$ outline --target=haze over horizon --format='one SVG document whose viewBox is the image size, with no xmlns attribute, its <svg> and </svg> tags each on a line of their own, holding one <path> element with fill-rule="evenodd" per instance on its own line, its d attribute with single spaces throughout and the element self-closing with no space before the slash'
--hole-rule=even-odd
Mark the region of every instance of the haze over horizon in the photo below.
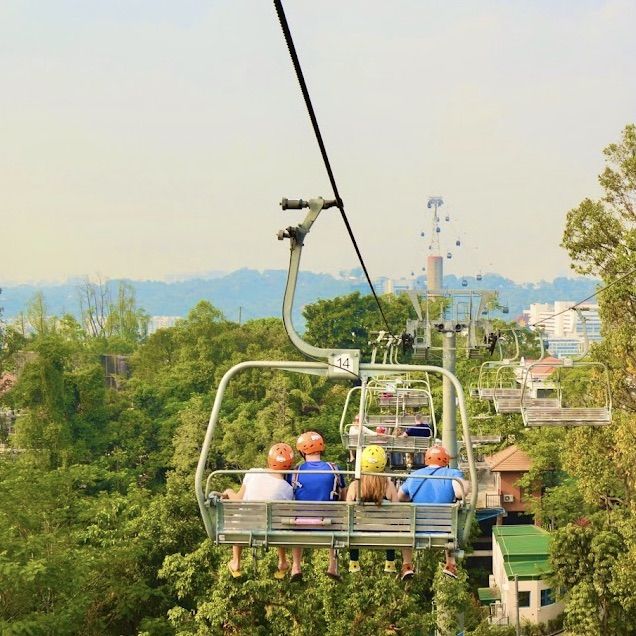
<svg viewBox="0 0 636 636">
<path fill-rule="evenodd" d="M 280 197 L 332 196 L 271 1 L 205 3 L 201 0 L 82 3 L 70 0 L 31 4 L 7 0 L 0 7 L 4 96 L 0 125 L 5 151 L 0 157 L 0 215 L 4 237 L 0 284 L 61 281 L 88 276 L 142 280 L 183 279 L 200 272 L 287 268 L 288 244 L 276 241 L 276 230 L 301 221 L 300 213 L 279 211 Z M 443 195 L 451 222 L 443 227 L 442 251 L 454 251 L 445 272 L 461 276 L 490 271 L 522 283 L 575 275 L 560 244 L 566 212 L 586 197 L 600 196 L 597 178 L 603 167 L 602 148 L 617 140 L 625 124 L 636 121 L 636 3 L 625 0 L 514 3 L 491 1 L 442 5 L 404 0 L 397 5 L 371 0 L 342 3 L 287 0 L 286 11 L 349 218 L 372 278 L 418 275 L 426 257 L 431 214 L 425 206 L 428 195 Z M 326 210 L 312 230 L 301 266 L 306 271 L 334 273 L 359 266 L 338 214 Z"/>
</svg>

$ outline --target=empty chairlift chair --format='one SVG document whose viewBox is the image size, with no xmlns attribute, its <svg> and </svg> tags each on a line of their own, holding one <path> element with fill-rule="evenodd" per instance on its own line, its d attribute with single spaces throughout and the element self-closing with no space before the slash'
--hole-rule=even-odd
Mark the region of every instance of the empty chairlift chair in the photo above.
<svg viewBox="0 0 636 636">
<path fill-rule="evenodd" d="M 522 388 L 521 409 L 524 425 L 529 427 L 548 426 L 603 426 L 611 423 L 612 407 L 609 374 L 606 365 L 600 362 L 578 361 L 565 359 L 557 361 L 542 361 L 531 364 L 528 368 Z M 536 371 L 543 369 L 549 371 L 549 377 L 554 383 L 557 397 L 552 399 L 552 403 L 541 402 L 531 397 L 529 388 Z M 578 391 L 573 392 L 568 380 L 573 378 L 578 375 Z"/>
</svg>

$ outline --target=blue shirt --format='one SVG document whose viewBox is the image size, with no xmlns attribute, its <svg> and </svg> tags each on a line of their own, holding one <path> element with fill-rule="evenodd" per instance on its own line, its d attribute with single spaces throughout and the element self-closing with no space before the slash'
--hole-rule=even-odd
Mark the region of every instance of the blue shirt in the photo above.
<svg viewBox="0 0 636 636">
<path fill-rule="evenodd" d="M 310 462 L 305 462 L 297 467 L 298 471 L 313 470 L 322 470 L 331 471 L 331 474 L 304 474 L 293 475 L 292 484 L 294 488 L 294 499 L 308 501 L 330 501 L 338 498 L 331 494 L 345 487 L 343 475 L 334 472 L 334 468 L 339 471 L 339 466 L 323 461 L 312 461 Z"/>
<path fill-rule="evenodd" d="M 455 497 L 452 480 L 430 479 L 416 479 L 409 477 L 400 488 L 400 491 L 409 495 L 411 501 L 422 504 L 429 503 L 454 503 Z M 463 474 L 461 470 L 445 467 L 438 467 L 428 466 L 411 473 L 414 475 L 430 475 L 463 478 Z"/>
<path fill-rule="evenodd" d="M 428 423 L 424 423 L 410 427 L 405 430 L 407 436 L 428 437 L 432 437 L 432 429 Z"/>
</svg>

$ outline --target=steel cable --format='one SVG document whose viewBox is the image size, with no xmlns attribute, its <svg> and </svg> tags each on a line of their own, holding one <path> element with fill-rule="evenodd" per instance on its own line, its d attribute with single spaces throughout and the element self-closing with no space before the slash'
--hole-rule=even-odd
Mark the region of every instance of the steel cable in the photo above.
<svg viewBox="0 0 636 636">
<path fill-rule="evenodd" d="M 316 116 L 302 70 L 281 0 L 274 0 L 274 4 L 287 46 L 295 71 L 318 144 L 338 208 L 366 278 L 387 330 L 392 336 L 393 334 L 383 310 L 378 296 L 372 283 L 365 263 L 346 215 L 343 202 L 340 196 Z"/>
</svg>

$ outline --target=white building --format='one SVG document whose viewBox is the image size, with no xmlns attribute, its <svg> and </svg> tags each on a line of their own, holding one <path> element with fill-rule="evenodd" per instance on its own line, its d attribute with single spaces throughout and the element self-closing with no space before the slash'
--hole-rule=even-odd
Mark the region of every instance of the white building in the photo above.
<svg viewBox="0 0 636 636">
<path fill-rule="evenodd" d="M 493 573 L 490 577 L 490 587 L 478 589 L 480 601 L 490 607 L 491 622 L 495 624 L 516 624 L 518 616 L 519 622 L 544 623 L 557 618 L 563 611 L 563 603 L 555 601 L 555 595 L 547 580 L 552 572 L 549 560 L 549 548 L 551 537 L 545 530 L 532 525 L 501 525 L 493 528 Z"/>
<path fill-rule="evenodd" d="M 405 291 L 416 289 L 416 282 L 414 278 L 408 279 L 409 278 L 391 279 L 386 278 L 376 282 L 374 285 L 378 287 L 379 294 L 391 294 L 398 295 Z"/>
<path fill-rule="evenodd" d="M 160 329 L 163 329 L 173 327 L 177 321 L 183 319 L 181 316 L 152 316 L 149 321 L 148 328 L 148 335 L 154 333 Z"/>
<path fill-rule="evenodd" d="M 548 339 L 548 348 L 551 354 L 559 358 L 575 356 L 583 351 L 584 345 L 584 335 L 586 330 L 589 342 L 601 341 L 601 324 L 597 304 L 587 303 L 578 306 L 582 313 L 585 320 L 585 327 L 578 313 L 570 308 L 574 305 L 574 301 L 557 301 L 552 304 L 533 303 L 523 313 L 529 325 L 540 324 Z"/>
</svg>

